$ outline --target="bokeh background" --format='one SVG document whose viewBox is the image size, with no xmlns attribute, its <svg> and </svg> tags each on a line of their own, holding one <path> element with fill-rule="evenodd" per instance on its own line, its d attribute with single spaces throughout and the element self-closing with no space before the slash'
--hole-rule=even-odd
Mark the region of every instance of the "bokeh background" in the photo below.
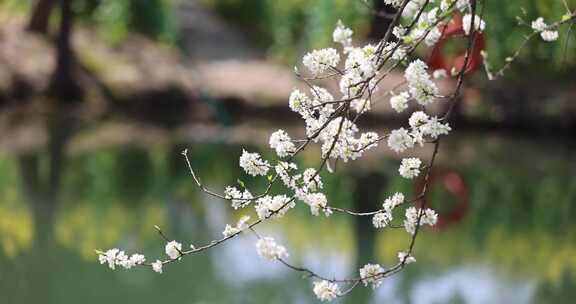
<svg viewBox="0 0 576 304">
<path fill-rule="evenodd" d="M 186 243 L 202 244 L 220 236 L 224 226 L 250 211 L 234 212 L 227 203 L 205 195 L 195 187 L 180 152 L 187 147 L 203 181 L 218 191 L 240 179 L 255 189 L 263 189 L 263 183 L 245 176 L 237 164 L 243 147 L 274 157 L 267 148 L 268 133 L 280 128 L 302 135 L 302 124 L 286 105 L 291 88 L 301 86 L 291 73 L 306 50 L 330 45 L 331 32 L 339 18 L 354 29 L 357 44 L 380 38 L 388 22 L 371 14 L 366 5 L 389 11 L 380 1 L 332 0 L 0 0 L 0 303 L 88 303 L 315 303 L 309 280 L 256 256 L 253 236 L 242 236 L 217 249 L 184 260 L 159 275 L 148 269 L 112 271 L 98 264 L 94 250 L 118 247 L 146 254 L 150 258 L 163 255 L 163 242 L 152 227 L 159 224 L 167 234 Z M 359 287 L 341 303 L 573 303 L 576 299 L 576 121 L 576 45 L 574 31 L 566 25 L 556 43 L 531 42 L 505 77 L 489 83 L 482 68 L 468 78 L 453 119 L 453 134 L 442 143 L 429 202 L 441 213 L 441 224 L 420 234 L 416 247 L 417 263 L 387 281 L 376 291 Z M 285 218 L 263 226 L 261 231 L 281 240 L 290 251 L 290 260 L 331 276 L 351 275 L 368 262 L 391 264 L 409 241 L 404 231 L 374 231 L 369 220 L 337 215 L 327 218 L 313 218 L 307 208 L 298 208 Z M 399 158 L 382 146 L 359 161 L 338 167 L 335 174 L 323 175 L 330 204 L 358 210 L 373 210 L 390 191 L 414 193 L 417 186 L 395 174 Z M 564 2 L 575 10 L 576 1 L 536 0 L 483 1 L 490 66 L 500 68 L 530 30 L 517 22 L 528 22 L 540 16 L 557 21 L 566 11 Z M 360 125 L 381 132 L 400 126 L 403 120 L 392 116 L 385 100 Z M 318 164 L 318 149 L 310 149 L 297 162 L 304 167 Z M 462 47 L 456 39 L 446 51 L 456 53 Z M 431 151 L 424 149 L 416 153 L 424 157 Z M 425 58 L 429 50 L 421 49 L 418 54 Z"/>
</svg>

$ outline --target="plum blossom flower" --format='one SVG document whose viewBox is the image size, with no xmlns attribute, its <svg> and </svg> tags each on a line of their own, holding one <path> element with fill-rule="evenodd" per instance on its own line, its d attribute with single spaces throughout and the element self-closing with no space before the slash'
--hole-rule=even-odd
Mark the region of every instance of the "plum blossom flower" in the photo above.
<svg viewBox="0 0 576 304">
<path fill-rule="evenodd" d="M 331 301 L 335 299 L 340 294 L 340 290 L 337 284 L 335 283 L 324 280 L 320 281 L 317 281 L 313 283 L 314 287 L 313 286 L 313 291 L 317 298 L 322 301 Z"/>
<path fill-rule="evenodd" d="M 269 144 L 272 149 L 274 149 L 279 157 L 284 157 L 288 156 L 296 150 L 295 146 L 288 134 L 283 130 L 277 130 L 276 132 L 272 133 L 269 140 Z"/>
<path fill-rule="evenodd" d="M 372 221 L 374 227 L 377 228 L 384 228 L 389 225 L 389 224 L 392 220 L 392 214 L 388 212 L 379 212 L 374 215 Z"/>
<path fill-rule="evenodd" d="M 390 104 L 393 109 L 398 113 L 402 112 L 408 108 L 408 102 L 410 98 L 410 96 L 408 92 L 401 92 L 400 94 L 392 96 L 390 99 Z"/>
<path fill-rule="evenodd" d="M 327 70 L 331 67 L 337 66 L 340 61 L 340 56 L 336 50 L 332 48 L 327 48 L 325 49 L 315 50 L 305 55 L 303 59 L 303 63 L 314 76 L 318 76 Z"/>
<path fill-rule="evenodd" d="M 257 153 L 250 153 L 245 150 L 244 149 L 239 161 L 240 165 L 245 171 L 248 175 L 256 176 L 260 175 L 262 176 L 266 175 L 268 171 L 270 166 L 268 162 L 264 160 L 262 160 L 261 156 Z"/>
<path fill-rule="evenodd" d="M 181 256 L 182 244 L 176 241 L 170 241 L 172 242 L 168 242 L 165 247 L 165 252 L 171 259 L 175 259 L 180 257 Z"/>
<path fill-rule="evenodd" d="M 399 172 L 401 176 L 408 179 L 412 179 L 416 177 L 420 174 L 420 167 L 422 163 L 420 159 L 416 158 L 403 158 L 401 164 L 399 168 Z"/>
<path fill-rule="evenodd" d="M 388 138 L 388 145 L 391 149 L 397 153 L 403 152 L 407 149 L 414 147 L 414 142 L 408 131 L 403 128 L 393 130 L 390 134 Z"/>
<path fill-rule="evenodd" d="M 353 31 L 349 28 L 346 27 L 341 20 L 338 20 L 335 30 L 333 32 L 333 41 L 342 45 L 345 49 L 351 47 L 352 45 L 352 39 Z"/>
<path fill-rule="evenodd" d="M 158 273 L 162 274 L 163 272 L 163 265 L 162 261 L 158 260 L 157 260 L 151 264 L 153 270 Z"/>
<path fill-rule="evenodd" d="M 406 264 L 410 264 L 416 262 L 416 259 L 412 256 L 407 254 L 409 253 L 402 251 L 401 251 L 399 252 L 398 253 L 398 258 L 400 262 Z"/>
<path fill-rule="evenodd" d="M 381 273 L 383 273 L 384 269 L 381 265 L 377 264 L 367 264 L 361 268 L 359 272 L 360 272 L 360 276 L 362 280 L 362 283 L 366 286 L 370 285 L 374 289 L 380 286 L 383 280 Z"/>
<path fill-rule="evenodd" d="M 274 238 L 270 237 L 263 237 L 258 240 L 256 244 L 257 252 L 260 256 L 264 258 L 269 260 L 273 260 L 283 258 L 288 256 L 286 248 L 280 245 L 275 242 Z"/>
</svg>

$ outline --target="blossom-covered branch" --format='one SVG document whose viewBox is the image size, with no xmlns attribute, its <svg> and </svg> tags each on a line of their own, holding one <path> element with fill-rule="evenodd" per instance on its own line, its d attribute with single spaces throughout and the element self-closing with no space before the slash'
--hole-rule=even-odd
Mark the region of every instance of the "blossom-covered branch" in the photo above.
<svg viewBox="0 0 576 304">
<path fill-rule="evenodd" d="M 121 267 L 147 266 L 160 273 L 165 265 L 194 254 L 214 248 L 245 232 L 256 235 L 256 251 L 262 257 L 279 263 L 314 280 L 312 290 L 321 301 L 328 301 L 347 294 L 361 285 L 377 288 L 385 278 L 397 273 L 416 260 L 414 256 L 417 237 L 423 225 L 435 226 L 438 214 L 427 205 L 426 197 L 430 188 L 431 173 L 438 154 L 441 139 L 453 130 L 448 123 L 464 83 L 476 36 L 487 27 L 479 11 L 480 0 L 382 0 L 397 9 L 397 13 L 380 15 L 391 20 L 391 25 L 381 40 L 374 44 L 354 45 L 352 30 L 339 21 L 336 25 L 332 39 L 340 48 L 325 48 L 308 52 L 302 59 L 303 69 L 295 68 L 296 75 L 308 86 L 309 92 L 296 89 L 288 97 L 288 107 L 304 121 L 304 136 L 294 140 L 286 130 L 277 130 L 270 135 L 269 145 L 278 157 L 274 160 L 264 159 L 259 153 L 243 150 L 239 160 L 240 167 L 249 175 L 266 183 L 265 191 L 255 194 L 245 185 L 225 187 L 221 193 L 210 189 L 202 183 L 199 174 L 194 169 L 186 149 L 183 155 L 194 182 L 204 193 L 230 202 L 232 209 L 245 210 L 253 204 L 255 220 L 245 214 L 236 224 L 223 226 L 223 236 L 202 246 L 185 249 L 179 241 L 169 239 L 157 226 L 158 232 L 166 242 L 165 249 L 167 258 L 148 263 L 142 254 L 127 255 L 118 248 L 99 253 L 100 262 L 112 268 Z M 398 248 L 398 262 L 386 267 L 372 261 L 359 269 L 359 275 L 347 278 L 331 278 L 306 267 L 290 264 L 288 250 L 269 236 L 264 236 L 257 232 L 259 224 L 285 216 L 296 206 L 307 206 L 313 216 L 330 216 L 336 213 L 354 216 L 371 216 L 374 229 L 405 229 L 410 243 L 405 249 Z M 361 212 L 330 206 L 329 194 L 323 193 L 322 173 L 331 174 L 337 162 L 355 161 L 384 141 L 393 153 L 404 153 L 432 144 L 432 152 L 427 162 L 415 157 L 402 158 L 398 167 L 398 174 L 405 179 L 423 178 L 423 187 L 415 197 L 407 199 L 403 193 L 397 192 L 390 195 L 377 210 Z M 467 41 L 464 62 L 459 71 L 432 71 L 424 61 L 412 57 L 420 46 L 433 46 L 439 41 L 447 25 L 456 14 L 462 14 L 462 28 Z M 397 114 L 412 110 L 406 125 L 385 134 L 361 130 L 356 123 L 359 119 L 378 105 L 374 100 L 389 97 L 390 106 Z M 548 42 L 559 34 L 553 32 L 562 23 L 575 18 L 573 13 L 566 19 L 548 26 L 540 18 L 532 23 L 533 36 L 538 34 Z M 293 161 L 301 152 L 314 147 L 319 147 L 321 156 L 317 167 L 301 168 Z M 379 85 L 393 72 L 403 69 L 404 79 L 390 90 L 381 93 Z M 455 80 L 452 92 L 447 95 L 441 95 L 435 79 L 451 77 Z M 316 83 L 326 79 L 336 79 L 339 92 L 332 92 Z M 430 105 L 437 102 L 446 102 L 441 116 L 434 116 L 427 112 Z M 395 211 L 405 207 L 403 219 L 395 219 Z M 283 191 L 273 193 L 273 185 L 282 184 Z"/>
</svg>

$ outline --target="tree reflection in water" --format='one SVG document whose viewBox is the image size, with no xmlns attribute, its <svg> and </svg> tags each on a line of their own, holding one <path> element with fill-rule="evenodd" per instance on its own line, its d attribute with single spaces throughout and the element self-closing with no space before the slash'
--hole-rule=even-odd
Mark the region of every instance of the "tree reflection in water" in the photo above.
<svg viewBox="0 0 576 304">
<path fill-rule="evenodd" d="M 95 303 L 124 301 L 146 303 L 177 301 L 220 303 L 313 303 L 313 295 L 306 293 L 309 282 L 258 258 L 250 235 L 246 235 L 216 251 L 189 259 L 158 277 L 144 269 L 133 272 L 109 272 L 97 265 L 93 249 L 112 247 L 121 243 L 136 248 L 144 248 L 149 255 L 162 254 L 153 225 L 161 225 L 170 235 L 187 243 L 199 243 L 217 236 L 226 222 L 232 222 L 247 211 L 229 212 L 225 202 L 209 199 L 197 191 L 180 160 L 179 150 L 189 147 L 206 181 L 222 186 L 235 183 L 234 177 L 240 173 L 236 163 L 239 146 L 229 145 L 175 142 L 140 144 L 136 141 L 85 150 L 73 148 L 76 129 L 62 117 L 55 117 L 51 125 L 46 149 L 0 155 L 0 268 L 0 291 L 8 303 Z M 434 301 L 455 303 L 544 302 L 567 303 L 574 298 L 574 277 L 576 273 L 576 243 L 573 220 L 576 213 L 576 180 L 568 174 L 530 175 L 511 164 L 482 159 L 458 165 L 458 173 L 466 180 L 469 191 L 469 210 L 460 221 L 437 231 L 430 230 L 419 240 L 416 251 L 418 262 L 404 273 L 388 280 L 377 290 L 359 289 L 346 299 L 346 303 L 429 303 Z M 290 260 L 336 276 L 353 272 L 360 266 L 373 261 L 388 265 L 396 260 L 395 252 L 406 245 L 402 229 L 384 232 L 373 230 L 370 217 L 356 219 L 340 215 L 312 222 L 307 212 L 295 210 L 294 215 L 264 227 L 265 231 L 283 240 L 292 250 Z M 411 190 L 414 186 L 385 174 L 388 165 L 385 159 L 377 159 L 367 168 L 339 168 L 339 170 L 353 170 L 352 174 L 335 174 L 326 185 L 332 204 L 361 211 L 375 209 L 368 204 L 380 202 L 389 188 Z M 571 160 L 563 150 L 550 149 L 549 153 L 565 168 Z M 440 186 L 430 197 L 433 204 L 440 204 L 448 198 Z"/>
</svg>

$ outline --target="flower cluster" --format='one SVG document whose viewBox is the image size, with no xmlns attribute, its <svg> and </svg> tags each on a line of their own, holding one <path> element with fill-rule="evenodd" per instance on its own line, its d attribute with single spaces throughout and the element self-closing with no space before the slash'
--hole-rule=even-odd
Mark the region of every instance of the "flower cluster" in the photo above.
<svg viewBox="0 0 576 304">
<path fill-rule="evenodd" d="M 264 258 L 269 260 L 273 260 L 287 257 L 288 255 L 287 251 L 285 247 L 278 244 L 275 241 L 272 237 L 263 237 L 258 240 L 256 244 L 257 252 L 260 256 Z"/>
<path fill-rule="evenodd" d="M 290 155 L 290 154 L 295 152 L 296 148 L 290 137 L 288 135 L 284 130 L 279 130 L 271 134 L 269 142 L 271 148 L 274 149 L 279 157 L 285 157 Z"/>
<path fill-rule="evenodd" d="M 425 106 L 434 102 L 435 98 L 438 94 L 438 88 L 431 78 L 428 72 L 428 65 L 422 61 L 418 59 L 409 64 L 405 71 L 405 77 L 408 82 L 409 92 L 412 98 L 416 100 L 420 104 Z"/>
<path fill-rule="evenodd" d="M 233 203 L 231 204 L 234 209 L 242 208 L 246 206 L 251 203 L 251 201 L 253 198 L 252 194 L 246 189 L 243 191 L 238 190 L 237 188 L 232 186 L 229 186 L 225 188 L 224 194 L 226 199 L 230 200 Z"/>
<path fill-rule="evenodd" d="M 412 179 L 418 176 L 420 173 L 421 164 L 422 164 L 421 160 L 417 158 L 404 158 L 406 159 L 402 159 L 402 161 L 398 171 L 402 177 L 409 179 Z"/>
<path fill-rule="evenodd" d="M 384 208 L 374 216 L 372 221 L 375 228 L 384 228 L 389 225 L 393 218 L 393 210 L 398 206 L 404 203 L 405 198 L 402 193 L 395 193 L 394 195 L 386 199 L 382 206 Z"/>
<path fill-rule="evenodd" d="M 416 262 L 416 260 L 414 257 L 403 251 L 402 251 L 398 253 L 398 258 L 400 262 L 401 263 L 406 264 L 410 264 Z"/>
<path fill-rule="evenodd" d="M 384 272 L 384 268 L 378 264 L 367 264 L 359 270 L 360 274 L 360 278 L 362 279 L 362 283 L 366 286 L 371 285 L 373 289 L 378 288 L 381 284 L 383 279 L 382 274 Z"/>
<path fill-rule="evenodd" d="M 264 160 L 262 160 L 261 156 L 257 153 L 250 153 L 244 150 L 240 158 L 239 165 L 244 169 L 247 174 L 254 176 L 265 176 L 268 171 L 270 166 L 268 162 Z"/>
<path fill-rule="evenodd" d="M 441 0 L 437 1 L 417 0 L 382 0 L 387 4 L 397 8 L 401 17 L 386 36 L 393 35 L 390 40 L 354 46 L 353 31 L 339 20 L 331 36 L 339 48 L 327 48 L 311 51 L 301 59 L 307 73 L 295 72 L 309 85 L 307 90 L 294 89 L 288 98 L 289 108 L 303 119 L 305 130 L 303 139 L 292 139 L 285 130 L 279 129 L 270 135 L 268 143 L 277 156 L 275 161 L 264 160 L 260 154 L 243 150 L 238 163 L 248 175 L 258 178 L 264 177 L 268 182 L 267 191 L 255 196 L 239 181 L 241 188 L 227 186 L 222 195 L 205 189 L 197 178 L 187 157 L 188 164 L 198 186 L 211 195 L 230 201 L 232 208 L 237 209 L 253 204 L 258 220 L 249 224 L 250 216 L 242 216 L 235 226 L 226 224 L 222 238 L 197 249 L 182 252 L 182 244 L 176 241 L 167 242 L 164 249 L 168 259 L 145 264 L 146 258 L 140 254 L 126 255 L 124 251 L 113 249 L 98 253 L 99 262 L 114 270 L 118 265 L 128 269 L 138 265 L 150 266 L 157 273 L 163 273 L 163 266 L 186 255 L 210 248 L 232 238 L 248 228 L 257 235 L 256 249 L 259 256 L 269 260 L 277 260 L 294 269 L 302 269 L 320 280 L 313 283 L 313 292 L 320 301 L 330 301 L 347 293 L 360 283 L 373 288 L 379 287 L 387 274 L 399 271 L 407 264 L 413 263 L 417 260 L 411 255 L 416 233 L 421 225 L 435 226 L 439 215 L 432 209 L 416 205 L 414 201 L 426 195 L 426 190 L 413 200 L 407 201 L 402 193 L 396 193 L 385 199 L 381 209 L 373 212 L 359 213 L 342 208 L 330 207 L 328 198 L 324 192 L 323 169 L 332 172 L 333 164 L 339 161 L 346 163 L 362 157 L 366 151 L 376 148 L 381 140 L 386 139 L 388 148 L 398 154 L 430 143 L 436 145 L 429 164 L 424 164 L 419 158 L 411 157 L 403 158 L 398 169 L 399 175 L 409 180 L 417 177 L 423 172 L 429 176 L 440 136 L 448 135 L 452 128 L 446 123 L 450 110 L 440 117 L 427 114 L 427 107 L 439 99 L 443 99 L 434 80 L 449 77 L 445 69 L 431 71 L 425 61 L 409 58 L 419 45 L 434 46 L 441 37 L 443 29 L 455 14 L 462 15 L 462 25 L 466 38 L 472 41 L 474 32 L 483 32 L 487 23 L 476 14 L 476 3 L 468 0 Z M 372 224 L 377 229 L 392 227 L 394 212 L 400 205 L 406 204 L 403 226 L 412 236 L 409 250 L 398 252 L 398 264 L 386 270 L 380 264 L 367 264 L 359 269 L 360 278 L 344 280 L 326 280 L 309 270 L 292 266 L 284 259 L 289 256 L 286 248 L 270 237 L 260 237 L 255 226 L 271 218 L 281 218 L 298 204 L 306 206 L 314 216 L 343 212 L 358 216 L 372 216 Z M 391 108 L 399 114 L 411 108 L 418 109 L 408 114 L 407 125 L 391 131 L 386 137 L 377 133 L 361 130 L 358 119 L 378 105 L 379 84 L 392 70 L 405 66 L 403 73 L 405 81 L 397 86 L 399 93 L 392 93 L 389 102 Z M 322 160 L 317 168 L 299 168 L 293 159 L 301 150 L 314 145 L 318 146 Z M 555 41 L 559 33 L 554 30 L 560 23 L 549 25 L 540 17 L 532 22 L 531 28 L 546 41 Z M 327 77 L 336 78 L 337 86 L 333 92 L 312 82 Z M 341 291 L 338 282 L 352 283 L 352 288 Z M 274 186 L 279 186 L 285 191 L 278 193 Z M 459 85 L 465 74 L 459 73 Z M 452 77 L 458 74 L 450 71 Z M 457 89 L 451 96 L 457 96 Z"/>
<path fill-rule="evenodd" d="M 400 113 L 407 109 L 408 107 L 408 103 L 410 99 L 410 94 L 407 92 L 403 92 L 390 98 L 390 104 L 393 109 L 397 112 Z"/>
<path fill-rule="evenodd" d="M 320 281 L 318 281 L 314 282 L 314 284 L 313 291 L 317 298 L 322 301 L 331 301 L 338 297 L 340 293 L 340 290 L 337 284 L 335 283 L 324 280 Z"/>
<path fill-rule="evenodd" d="M 331 67 L 336 67 L 340 61 L 340 56 L 336 49 L 330 48 L 326 48 L 328 49 L 315 50 L 309 53 L 304 56 L 303 63 L 313 75 L 317 76 L 323 73 Z"/>
<path fill-rule="evenodd" d="M 232 226 L 229 224 L 226 225 L 224 230 L 222 234 L 225 236 L 223 237 L 229 237 L 239 233 L 248 227 L 248 222 L 250 218 L 249 216 L 243 216 L 238 221 L 236 226 Z"/>
<path fill-rule="evenodd" d="M 180 257 L 182 252 L 182 244 L 176 241 L 170 241 L 172 242 L 168 242 L 165 247 L 165 253 L 172 259 L 176 259 Z"/>
<path fill-rule="evenodd" d="M 416 207 L 410 207 L 406 210 L 405 215 L 404 226 L 407 232 L 414 234 L 418 225 L 419 220 L 421 225 L 425 224 L 433 226 L 437 223 L 438 217 L 437 213 L 433 210 L 429 208 L 425 210 L 419 209 L 414 208 Z"/>
<path fill-rule="evenodd" d="M 333 33 L 333 41 L 342 45 L 342 46 L 345 50 L 350 47 L 352 46 L 352 39 L 353 31 L 349 28 L 345 27 L 341 20 L 339 20 Z"/>
<path fill-rule="evenodd" d="M 143 264 L 145 261 L 145 256 L 140 254 L 133 254 L 130 256 L 126 255 L 124 251 L 114 248 L 115 249 L 110 249 L 105 252 L 100 252 L 98 257 L 100 264 L 107 264 L 110 269 L 115 270 L 116 266 L 120 266 L 126 269 L 129 269 L 137 265 Z"/>
<path fill-rule="evenodd" d="M 557 31 L 553 30 L 551 30 L 542 17 L 540 17 L 533 21 L 532 20 L 531 26 L 533 30 L 540 33 L 541 38 L 545 41 L 553 41 L 557 40 L 559 35 Z"/>
<path fill-rule="evenodd" d="M 273 196 L 267 195 L 260 198 L 256 201 L 255 209 L 258 216 L 261 220 L 266 219 L 270 217 L 279 218 L 283 217 L 289 210 L 295 206 L 293 199 L 285 195 L 279 195 Z"/>
</svg>

